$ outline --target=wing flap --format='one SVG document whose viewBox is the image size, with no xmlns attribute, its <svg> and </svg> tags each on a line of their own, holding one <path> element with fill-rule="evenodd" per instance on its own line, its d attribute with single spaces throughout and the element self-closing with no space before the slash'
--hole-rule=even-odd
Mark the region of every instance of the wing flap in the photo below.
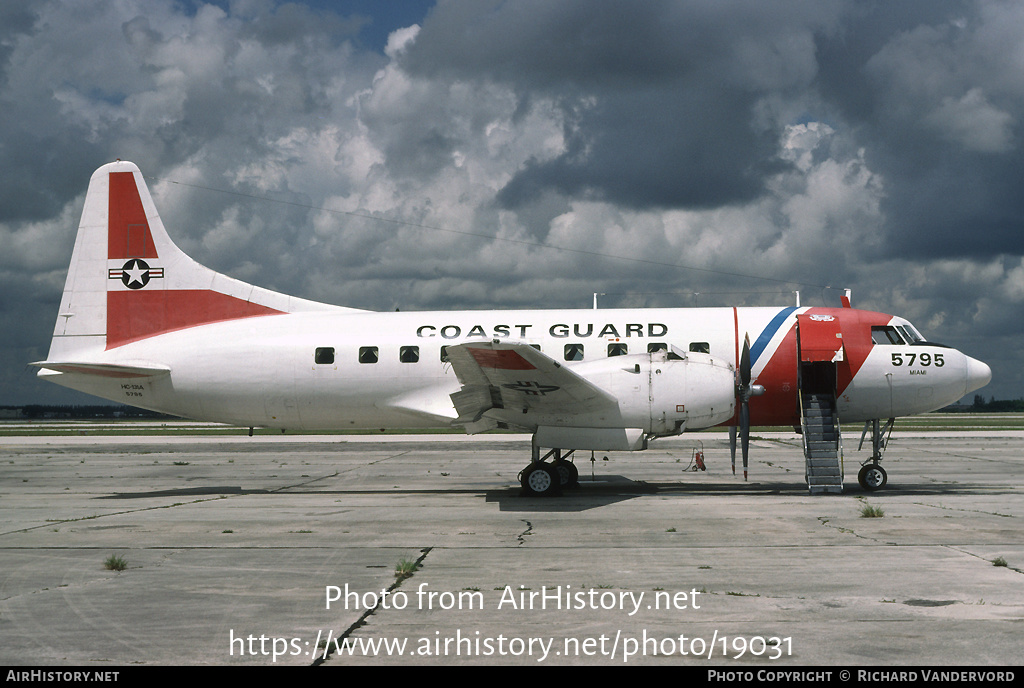
<svg viewBox="0 0 1024 688">
<path fill-rule="evenodd" d="M 455 424 L 465 425 L 470 433 L 494 426 L 498 420 L 529 428 L 537 425 L 529 416 L 537 418 L 555 415 L 568 418 L 618 411 L 618 400 L 592 383 L 529 345 L 513 343 L 477 342 L 452 346 L 447 349 L 449 360 L 463 388 L 450 396 L 459 414 Z"/>
</svg>

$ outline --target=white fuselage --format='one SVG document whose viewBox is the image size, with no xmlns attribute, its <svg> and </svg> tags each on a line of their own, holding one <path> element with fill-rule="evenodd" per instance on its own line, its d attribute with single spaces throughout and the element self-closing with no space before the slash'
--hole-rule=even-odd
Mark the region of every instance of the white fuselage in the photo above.
<svg viewBox="0 0 1024 688">
<path fill-rule="evenodd" d="M 381 313 L 348 311 L 281 314 L 217 322 L 160 334 L 101 352 L 86 352 L 87 360 L 137 364 L 157 363 L 170 369 L 170 374 L 148 378 L 60 374 L 53 381 L 116 401 L 186 417 L 247 426 L 264 426 L 303 430 L 450 427 L 457 414 L 450 398 L 461 386 L 450 364 L 442 360 L 442 347 L 473 341 L 509 341 L 539 346 L 544 354 L 571 367 L 618 355 L 647 354 L 649 344 L 705 353 L 736 366 L 744 337 L 751 341 L 753 382 L 766 390 L 751 400 L 751 423 L 758 425 L 799 424 L 800 359 L 797 344 L 797 315 L 813 312 L 830 313 L 840 321 L 845 351 L 836 366 L 839 419 L 852 422 L 924 412 L 950 404 L 987 381 L 987 367 L 955 350 L 927 343 L 884 345 L 871 343 L 871 324 L 887 324 L 892 317 L 850 309 L 712 308 L 424 312 Z"/>
</svg>

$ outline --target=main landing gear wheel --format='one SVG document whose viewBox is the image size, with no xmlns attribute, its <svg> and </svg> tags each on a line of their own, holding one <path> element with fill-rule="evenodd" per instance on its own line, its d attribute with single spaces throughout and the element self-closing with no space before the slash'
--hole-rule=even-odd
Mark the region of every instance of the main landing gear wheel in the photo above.
<svg viewBox="0 0 1024 688">
<path fill-rule="evenodd" d="M 528 496 L 555 496 L 561 493 L 562 485 L 562 478 L 560 473 L 553 465 L 546 463 L 534 463 L 522 471 L 520 478 L 522 487 Z"/>
<path fill-rule="evenodd" d="M 556 461 L 553 465 L 560 477 L 560 486 L 563 488 L 573 488 L 579 485 L 578 475 L 579 475 L 577 467 L 571 461 Z"/>
<path fill-rule="evenodd" d="M 858 481 L 862 488 L 868 491 L 875 491 L 884 487 L 887 482 L 887 475 L 885 470 L 880 466 L 876 464 L 869 464 L 862 466 L 858 474 Z"/>
</svg>

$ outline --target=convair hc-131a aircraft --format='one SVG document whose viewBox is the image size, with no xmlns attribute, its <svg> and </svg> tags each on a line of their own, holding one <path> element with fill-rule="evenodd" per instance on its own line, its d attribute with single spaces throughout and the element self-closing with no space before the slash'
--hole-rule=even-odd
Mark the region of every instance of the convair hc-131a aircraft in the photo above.
<svg viewBox="0 0 1024 688">
<path fill-rule="evenodd" d="M 746 477 L 750 425 L 801 427 L 810 491 L 841 492 L 843 473 L 839 423 L 864 423 L 861 445 L 870 431 L 872 454 L 859 471 L 858 480 L 866 490 L 882 488 L 888 478 L 879 463 L 894 418 L 938 409 L 989 383 L 990 367 L 954 349 L 928 341 L 903 318 L 851 308 L 846 296 L 841 308 L 795 307 L 417 312 L 372 312 L 307 301 L 250 285 L 202 267 L 176 247 L 167 234 L 138 167 L 119 160 L 101 167 L 92 175 L 47 361 L 34 363 L 44 379 L 117 402 L 193 419 L 303 431 L 463 427 L 469 434 L 507 427 L 532 433 L 532 457 L 519 476 L 526 495 L 550 495 L 577 483 L 573 451 L 637 451 L 653 439 L 722 425 L 730 427 L 733 472 L 738 434 Z"/>
</svg>

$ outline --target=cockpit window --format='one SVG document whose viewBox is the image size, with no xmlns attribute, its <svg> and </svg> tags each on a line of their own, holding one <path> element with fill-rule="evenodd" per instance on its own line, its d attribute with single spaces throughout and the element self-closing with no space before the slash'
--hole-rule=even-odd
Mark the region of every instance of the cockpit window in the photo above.
<svg viewBox="0 0 1024 688">
<path fill-rule="evenodd" d="M 875 326 L 871 328 L 872 339 L 875 344 L 890 345 L 904 345 L 905 343 L 898 331 L 896 327 L 890 326 Z"/>
<path fill-rule="evenodd" d="M 924 341 L 924 339 L 916 330 L 913 326 L 909 324 L 896 326 L 897 328 L 907 341 L 912 344 Z"/>
</svg>

